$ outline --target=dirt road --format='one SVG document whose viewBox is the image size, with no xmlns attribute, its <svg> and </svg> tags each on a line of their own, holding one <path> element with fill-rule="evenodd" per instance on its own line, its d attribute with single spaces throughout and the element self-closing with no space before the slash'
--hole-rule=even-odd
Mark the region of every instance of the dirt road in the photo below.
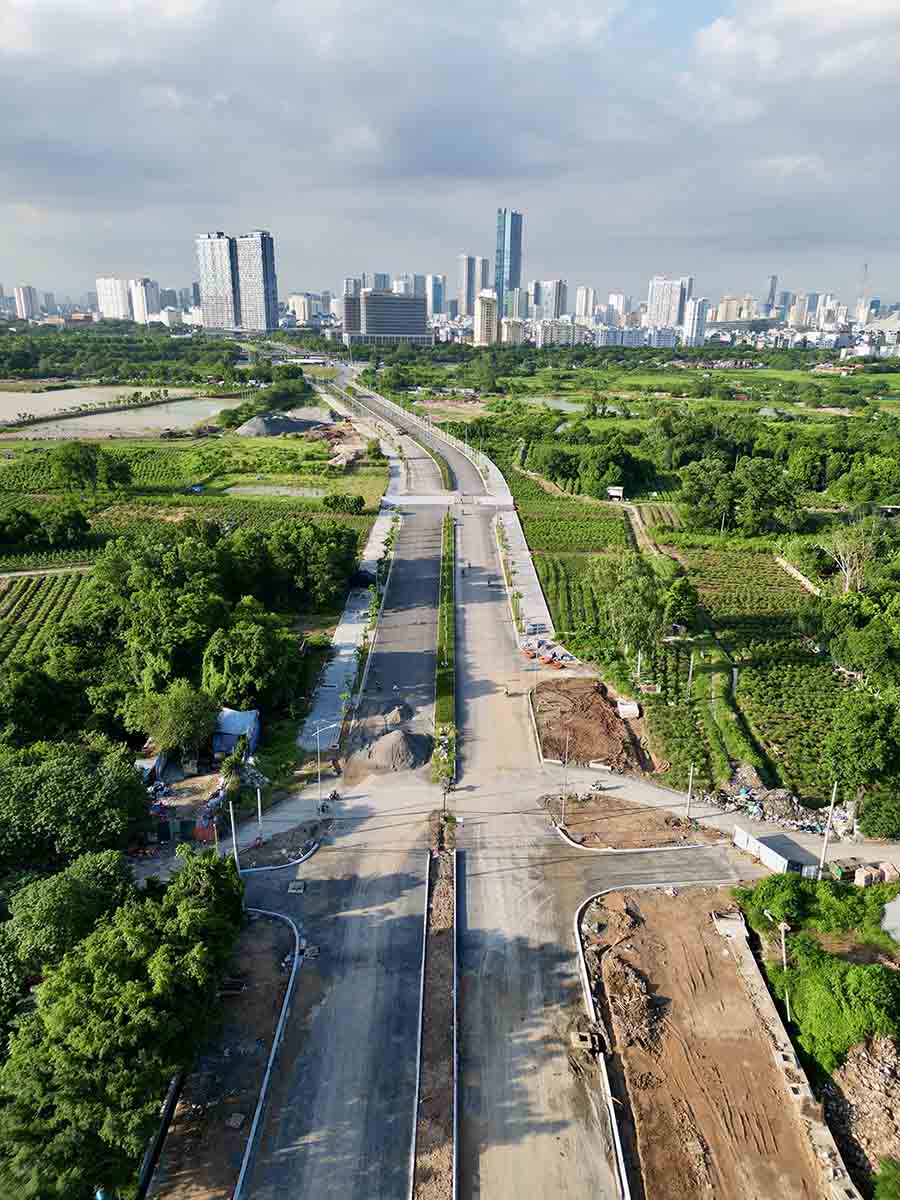
<svg viewBox="0 0 900 1200">
<path fill-rule="evenodd" d="M 602 899 L 600 907 L 588 909 L 583 927 L 589 943 L 616 946 L 602 955 L 604 987 L 615 1030 L 615 1047 L 624 1071 L 635 1126 L 645 1194 L 655 1200 L 696 1200 L 700 1196 L 732 1200 L 813 1199 L 822 1194 L 821 1175 L 787 1094 L 785 1080 L 724 939 L 715 930 L 709 914 L 734 907 L 728 888 L 686 890 L 673 897 L 662 891 L 630 891 Z"/>
</svg>

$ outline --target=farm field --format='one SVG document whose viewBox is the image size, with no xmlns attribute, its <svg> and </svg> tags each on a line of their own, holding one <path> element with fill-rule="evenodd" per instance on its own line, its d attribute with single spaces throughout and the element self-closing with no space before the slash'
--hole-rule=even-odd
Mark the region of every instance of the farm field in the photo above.
<svg viewBox="0 0 900 1200">
<path fill-rule="evenodd" d="M 821 745 L 830 727 L 832 714 L 844 686 L 828 660 L 818 655 L 799 631 L 797 617 L 813 598 L 776 564 L 770 553 L 725 549 L 716 551 L 680 550 L 676 553 L 698 589 L 715 628 L 718 641 L 739 671 L 735 700 L 783 783 L 807 800 L 825 800 L 830 784 L 821 762 Z"/>
<path fill-rule="evenodd" d="M 532 479 L 516 471 L 509 470 L 506 475 L 531 551 L 578 552 L 592 553 L 625 548 L 628 543 L 628 530 L 624 511 L 609 506 L 593 505 L 552 495 Z"/>
<path fill-rule="evenodd" d="M 40 646 L 54 625 L 61 620 L 85 579 L 83 574 L 74 572 L 47 576 L 35 576 L 0 580 L 0 662 L 21 657 Z"/>
</svg>

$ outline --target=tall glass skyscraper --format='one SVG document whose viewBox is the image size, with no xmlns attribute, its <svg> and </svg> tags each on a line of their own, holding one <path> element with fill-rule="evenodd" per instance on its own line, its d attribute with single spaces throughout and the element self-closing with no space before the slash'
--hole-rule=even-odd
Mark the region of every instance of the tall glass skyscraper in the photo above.
<svg viewBox="0 0 900 1200">
<path fill-rule="evenodd" d="M 522 260 L 522 239 L 523 217 L 521 213 L 503 208 L 497 210 L 497 230 L 495 268 L 495 289 L 498 305 L 498 312 L 505 313 L 505 296 L 507 292 L 521 286 Z"/>
</svg>

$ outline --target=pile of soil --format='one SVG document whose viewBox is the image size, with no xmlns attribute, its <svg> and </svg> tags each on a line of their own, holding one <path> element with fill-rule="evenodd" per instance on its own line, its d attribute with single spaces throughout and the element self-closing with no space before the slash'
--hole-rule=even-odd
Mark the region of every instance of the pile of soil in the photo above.
<svg viewBox="0 0 900 1200">
<path fill-rule="evenodd" d="M 881 1157 L 900 1157 L 900 1048 L 891 1038 L 881 1037 L 861 1043 L 850 1050 L 844 1063 L 834 1074 L 833 1081 L 824 1087 L 825 1116 L 848 1168 L 857 1180 L 864 1183 L 877 1171 Z"/>
<path fill-rule="evenodd" d="M 377 738 L 364 750 L 353 756 L 355 765 L 363 765 L 358 760 L 363 760 L 366 768 L 371 771 L 396 771 L 413 769 L 424 765 L 431 758 L 431 739 L 427 735 L 411 733 L 403 729 L 394 729 Z"/>
<path fill-rule="evenodd" d="M 642 769 L 646 766 L 640 744 L 645 734 L 641 720 L 623 721 L 618 715 L 615 702 L 608 696 L 606 686 L 596 680 L 581 678 L 539 682 L 533 693 L 533 707 L 544 757 L 563 761 L 566 756 L 568 737 L 568 760 L 572 763 L 604 762 L 620 769 Z"/>
<path fill-rule="evenodd" d="M 660 1011 L 651 994 L 647 982 L 637 969 L 616 953 L 606 953 L 602 961 L 602 977 L 612 1015 L 617 1042 L 622 1047 L 637 1045 L 650 1054 L 654 1054 L 658 1043 L 658 1025 Z"/>
<path fill-rule="evenodd" d="M 236 433 L 241 436 L 256 437 L 276 436 L 290 434 L 304 434 L 332 421 L 329 414 L 316 408 L 293 409 L 287 413 L 266 413 L 252 418 L 237 428 Z"/>
</svg>

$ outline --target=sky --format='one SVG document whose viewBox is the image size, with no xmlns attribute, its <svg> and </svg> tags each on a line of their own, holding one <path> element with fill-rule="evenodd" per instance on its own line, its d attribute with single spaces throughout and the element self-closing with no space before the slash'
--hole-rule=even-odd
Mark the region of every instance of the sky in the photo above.
<svg viewBox="0 0 900 1200">
<path fill-rule="evenodd" d="M 268 228 L 275 238 L 279 293 L 339 286 L 343 276 L 364 271 L 446 273 L 453 294 L 459 252 L 493 256 L 497 206 L 515 207 L 525 214 L 524 277 L 557 278 L 644 297 L 650 274 L 695 274 L 699 295 L 764 294 L 772 272 L 788 290 L 835 291 L 848 302 L 857 296 L 863 264 L 869 263 L 869 294 L 900 299 L 900 161 L 895 124 L 900 36 L 899 0 L 763 0 L 735 5 L 728 0 L 508 0 L 497 6 L 477 0 L 340 0 L 4 0 L 0 14 L 0 283 L 81 295 L 98 275 L 150 276 L 177 288 L 197 277 L 192 240 L 199 231 Z"/>
</svg>

